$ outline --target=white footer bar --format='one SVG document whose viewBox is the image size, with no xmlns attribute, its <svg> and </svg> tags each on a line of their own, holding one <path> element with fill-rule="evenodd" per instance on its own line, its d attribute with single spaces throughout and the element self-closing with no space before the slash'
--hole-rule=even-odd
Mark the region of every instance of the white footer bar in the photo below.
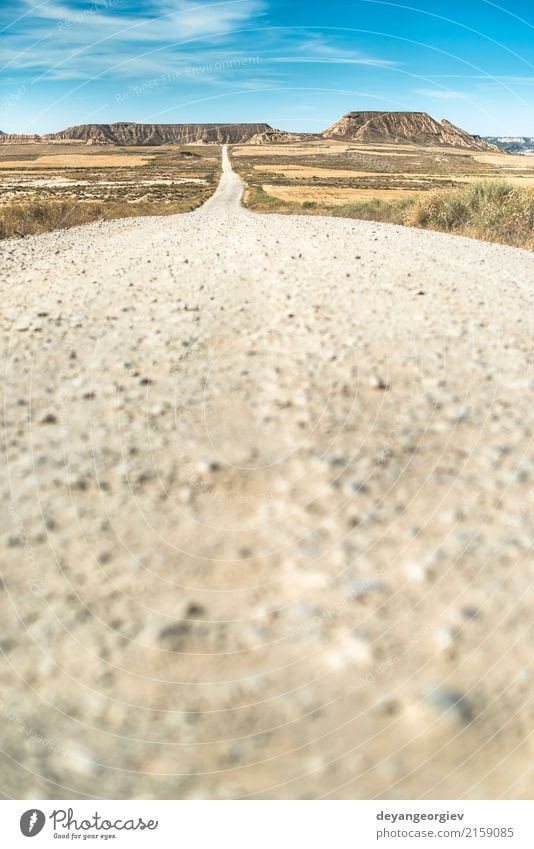
<svg viewBox="0 0 534 849">
<path fill-rule="evenodd" d="M 26 801 L 0 802 L 2 845 L 8 847 L 25 846 L 44 847 L 70 844 L 125 847 L 132 846 L 185 847 L 191 849 L 326 849 L 365 849 L 372 847 L 403 849 L 436 849 L 453 846 L 457 849 L 534 849 L 534 803 L 527 801 L 432 801 L 428 802 L 394 801 L 141 801 Z"/>
</svg>

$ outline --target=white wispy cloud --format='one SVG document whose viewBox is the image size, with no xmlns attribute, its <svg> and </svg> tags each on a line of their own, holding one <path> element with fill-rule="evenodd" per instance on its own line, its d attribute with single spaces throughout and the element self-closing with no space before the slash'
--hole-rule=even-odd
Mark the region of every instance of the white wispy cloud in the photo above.
<svg viewBox="0 0 534 849">
<path fill-rule="evenodd" d="M 79 0 L 60 2 L 53 0 L 19 0 L 18 17 L 25 12 L 23 20 L 11 27 L 7 25 L 3 40 L 2 59 L 6 68 L 35 72 L 37 78 L 60 79 L 78 79 L 117 68 L 118 75 L 137 74 L 140 61 L 146 56 L 157 57 L 149 63 L 152 71 L 188 60 L 188 42 L 194 42 L 195 54 L 202 49 L 202 43 L 215 39 L 221 50 L 230 41 L 234 31 L 259 18 L 265 10 L 264 0 L 221 0 L 209 3 L 200 3 L 193 0 L 148 0 L 140 13 L 124 14 L 124 4 L 119 0 L 94 0 L 90 6 Z"/>
<path fill-rule="evenodd" d="M 463 93 L 458 91 L 445 89 L 419 88 L 414 89 L 414 93 L 423 96 L 439 100 L 446 101 L 462 100 L 466 99 L 466 95 Z"/>
<path fill-rule="evenodd" d="M 283 55 L 273 55 L 268 61 L 281 63 L 342 64 L 366 65 L 384 67 L 393 67 L 398 66 L 398 62 L 382 57 L 374 56 L 353 47 L 347 47 L 321 33 L 293 30 L 286 33 L 283 38 L 285 49 Z"/>
<path fill-rule="evenodd" d="M 395 67 L 397 63 L 387 60 L 363 56 L 345 57 L 337 56 L 333 57 L 327 56 L 314 56 L 310 57 L 298 56 L 275 56 L 267 59 L 268 62 L 289 64 L 293 63 L 324 64 L 330 64 L 337 65 L 341 64 L 366 65 L 380 67 Z"/>
<path fill-rule="evenodd" d="M 436 74 L 432 75 L 432 79 L 459 79 L 465 81 L 483 81 L 493 83 L 501 83 L 504 85 L 523 85 L 530 86 L 534 85 L 534 75 L 489 74 Z"/>
</svg>

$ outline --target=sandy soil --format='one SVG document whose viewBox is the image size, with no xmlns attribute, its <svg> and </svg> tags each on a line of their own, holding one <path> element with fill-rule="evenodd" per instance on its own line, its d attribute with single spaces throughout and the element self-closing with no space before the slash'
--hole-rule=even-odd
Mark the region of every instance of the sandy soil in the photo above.
<svg viewBox="0 0 534 849">
<path fill-rule="evenodd" d="M 50 168 L 57 169 L 65 168 L 132 167 L 144 165 L 154 159 L 154 155 L 118 154 L 101 155 L 93 154 L 69 154 L 65 155 L 43 155 L 34 159 L 14 160 L 0 160 L 0 168 L 5 169 L 21 168 L 46 169 Z"/>
<path fill-rule="evenodd" d="M 341 169 L 335 169 L 306 166 L 279 166 L 267 163 L 263 165 L 254 165 L 254 170 L 299 179 L 314 177 L 327 179 L 331 178 L 352 179 L 366 177 L 385 177 L 384 171 L 369 171 Z M 398 172 L 391 176 L 396 184 L 400 184 L 403 179 L 409 182 L 419 179 L 437 181 L 454 181 L 460 183 L 467 183 L 480 182 L 481 175 L 472 175 L 449 173 L 443 175 L 427 173 L 411 173 L 405 174 Z M 508 183 L 519 186 L 534 186 L 534 171 L 532 176 L 526 175 L 516 176 L 507 174 L 505 178 Z"/>
<path fill-rule="evenodd" d="M 301 145 L 294 143 L 287 145 L 282 144 L 270 145 L 256 145 L 236 146 L 233 149 L 233 154 L 240 157 L 251 157 L 272 156 L 274 155 L 296 157 L 319 155 L 338 154 L 344 152 L 351 147 L 351 144 L 324 140 L 326 141 L 310 142 Z"/>
<path fill-rule="evenodd" d="M 365 176 L 384 176 L 384 172 L 379 172 L 356 170 L 315 167 L 299 165 L 279 165 L 266 163 L 252 166 L 254 169 L 262 172 L 279 174 L 285 176 L 298 178 L 303 177 L 338 177 L 347 179 Z"/>
<path fill-rule="evenodd" d="M 502 154 L 488 153 L 479 153 L 474 156 L 477 161 L 490 165 L 495 165 L 513 170 L 530 170 L 534 171 L 534 162 L 532 158 L 524 155 L 516 155 L 508 154 L 503 162 Z"/>
<path fill-rule="evenodd" d="M 317 186 L 290 186 L 265 184 L 261 187 L 267 194 L 288 202 L 301 203 L 308 201 L 323 203 L 330 206 L 339 206 L 356 201 L 369 200 L 376 198 L 391 200 L 408 197 L 414 195 L 420 195 L 419 191 L 400 188 L 394 189 L 375 189 Z"/>
<path fill-rule="evenodd" d="M 2 792 L 17 798 L 135 797 L 532 798 L 532 491 L 532 316 L 534 257 L 527 252 L 413 229 L 321 217 L 257 216 L 239 208 L 242 186 L 227 164 L 218 192 L 200 211 L 182 216 L 112 222 L 2 244 L 3 425 L 1 639 Z"/>
</svg>

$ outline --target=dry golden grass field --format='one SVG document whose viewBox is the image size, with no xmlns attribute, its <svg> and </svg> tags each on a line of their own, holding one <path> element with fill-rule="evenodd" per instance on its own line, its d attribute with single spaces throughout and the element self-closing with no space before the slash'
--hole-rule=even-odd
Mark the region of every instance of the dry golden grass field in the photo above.
<svg viewBox="0 0 534 849">
<path fill-rule="evenodd" d="M 368 219 L 435 229 L 528 248 L 534 248 L 534 157 L 462 149 L 395 145 L 354 145 L 329 139 L 289 145 L 237 146 L 232 151 L 234 166 L 246 184 L 245 204 L 251 209 L 263 212 L 321 214 Z"/>
<path fill-rule="evenodd" d="M 393 145 L 351 145 L 331 139 L 291 145 L 237 146 L 232 149 L 234 166 L 245 180 L 251 192 L 264 184 L 290 186 L 295 189 L 310 187 L 317 189 L 317 200 L 321 199 L 321 188 L 358 189 L 365 195 L 371 189 L 425 191 L 446 186 L 457 187 L 481 179 L 504 179 L 520 186 L 534 186 L 534 158 L 464 149 Z M 294 201 L 298 203 L 298 191 L 294 191 Z M 308 201 L 308 197 L 303 197 L 302 202 Z"/>
<path fill-rule="evenodd" d="M 534 249 L 534 158 L 464 149 L 393 145 L 360 145 L 328 139 L 285 144 L 235 146 L 232 150 L 233 164 L 246 184 L 245 205 L 259 212 L 322 214 L 381 221 L 434 229 Z M 220 174 L 220 146 L 214 145 L 143 147 L 107 147 L 70 143 L 0 144 L 0 238 L 29 235 L 98 220 L 144 215 L 157 215 L 187 212 L 199 206 L 212 194 Z"/>
<path fill-rule="evenodd" d="M 220 174 L 220 149 L 216 146 L 168 146 L 153 148 L 106 148 L 69 143 L 61 144 L 5 144 L 0 144 L 0 238 L 28 235 L 99 220 L 142 215 L 169 214 L 193 210 L 212 194 Z"/>
</svg>

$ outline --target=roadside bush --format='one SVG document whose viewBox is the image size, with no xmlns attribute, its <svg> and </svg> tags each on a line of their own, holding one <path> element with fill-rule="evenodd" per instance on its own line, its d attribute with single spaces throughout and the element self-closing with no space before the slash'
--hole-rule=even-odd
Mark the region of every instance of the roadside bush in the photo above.
<svg viewBox="0 0 534 849">
<path fill-rule="evenodd" d="M 195 204 L 191 203 L 158 202 L 146 201 L 132 203 L 122 202 L 88 201 L 80 202 L 73 199 L 60 201 L 48 200 L 32 200 L 24 202 L 12 202 L 0 207 L 0 239 L 22 236 L 34 235 L 97 221 L 131 217 L 172 214 L 191 210 Z"/>
<path fill-rule="evenodd" d="M 384 222 L 388 223 L 403 224 L 406 210 L 410 207 L 413 202 L 411 198 L 388 201 L 380 198 L 373 198 L 369 200 L 349 204 L 338 207 L 334 213 L 336 216 Z"/>
<path fill-rule="evenodd" d="M 319 214 L 339 217 L 390 223 L 435 230 L 528 249 L 534 249 L 534 189 L 513 186 L 505 181 L 480 181 L 458 189 L 446 189 L 429 192 L 421 192 L 404 198 L 394 198 L 390 201 L 377 197 L 340 206 L 328 206 L 323 203 L 289 203 L 270 196 L 262 189 L 250 194 L 248 204 L 253 209 L 264 212 L 273 212 L 285 214 Z"/>
<path fill-rule="evenodd" d="M 534 192 L 528 189 L 517 188 L 503 181 L 483 181 L 455 190 L 433 192 L 408 209 L 404 221 L 406 225 L 433 229 L 470 236 L 484 240 L 500 242 L 520 247 L 534 248 Z"/>
</svg>

